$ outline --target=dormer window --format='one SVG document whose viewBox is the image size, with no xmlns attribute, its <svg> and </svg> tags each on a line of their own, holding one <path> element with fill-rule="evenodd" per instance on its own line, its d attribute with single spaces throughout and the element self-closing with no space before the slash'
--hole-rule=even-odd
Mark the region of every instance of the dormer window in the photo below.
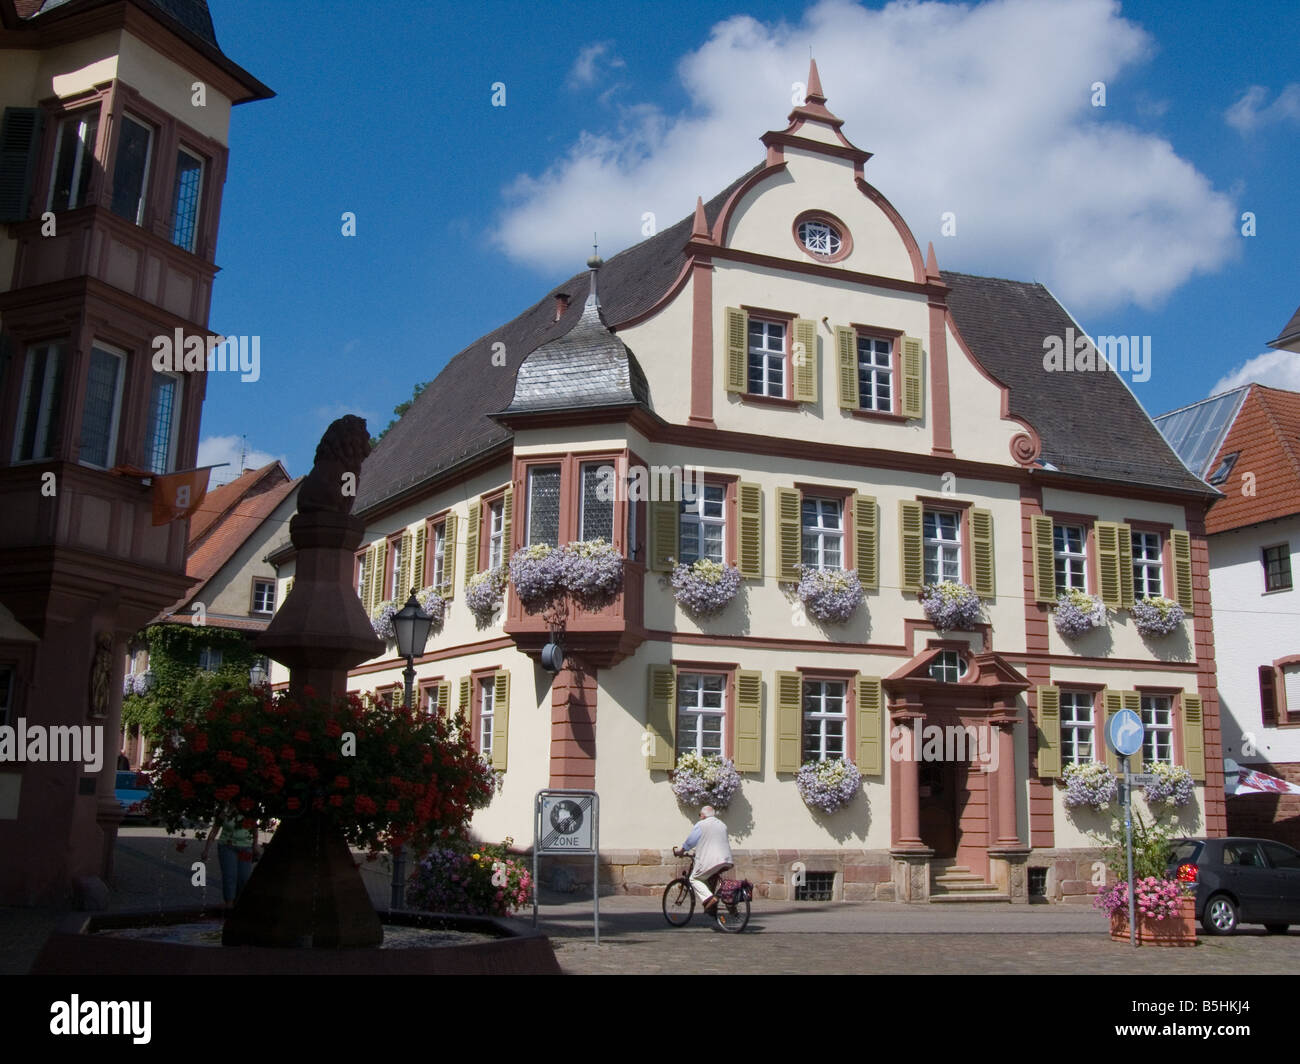
<svg viewBox="0 0 1300 1064">
<path fill-rule="evenodd" d="M 967 663 L 958 651 L 950 650 L 945 650 L 936 655 L 931 661 L 929 667 L 929 674 L 932 679 L 944 683 L 957 683 L 967 672 Z"/>
<path fill-rule="evenodd" d="M 819 255 L 830 256 L 837 255 L 841 249 L 842 243 L 841 235 L 838 229 L 823 219 L 810 219 L 799 223 L 798 230 L 799 239 L 808 251 Z"/>
</svg>

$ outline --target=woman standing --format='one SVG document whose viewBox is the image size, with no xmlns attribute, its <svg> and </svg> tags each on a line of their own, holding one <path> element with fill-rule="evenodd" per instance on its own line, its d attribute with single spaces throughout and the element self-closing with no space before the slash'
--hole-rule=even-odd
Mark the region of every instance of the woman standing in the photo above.
<svg viewBox="0 0 1300 1064">
<path fill-rule="evenodd" d="M 255 830 L 244 827 L 244 817 L 230 809 L 225 817 L 215 819 L 202 852 L 202 860 L 207 861 L 212 841 L 220 833 L 218 841 L 218 855 L 222 881 L 223 909 L 232 909 L 239 894 L 251 876 L 254 861 L 261 857 L 261 848 Z"/>
</svg>

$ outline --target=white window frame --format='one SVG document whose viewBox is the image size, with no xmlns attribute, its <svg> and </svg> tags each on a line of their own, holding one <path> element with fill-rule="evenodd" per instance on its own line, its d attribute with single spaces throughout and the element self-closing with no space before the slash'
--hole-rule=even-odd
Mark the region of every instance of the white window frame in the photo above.
<svg viewBox="0 0 1300 1064">
<path fill-rule="evenodd" d="M 146 413 L 146 438 L 150 451 L 149 458 L 152 463 L 153 435 L 152 383 L 154 377 L 165 377 L 173 381 L 175 389 L 173 399 L 171 422 L 164 460 L 162 469 L 151 470 L 157 473 L 168 473 L 174 470 L 178 448 L 184 389 L 184 381 L 182 376 L 169 372 L 162 372 L 154 370 L 151 379 L 150 406 Z"/>
<path fill-rule="evenodd" d="M 1088 764 L 1097 760 L 1096 733 L 1096 697 L 1092 692 L 1075 690 L 1061 690 L 1060 695 L 1060 727 L 1062 764 Z M 1081 745 L 1086 742 L 1088 749 L 1087 757 L 1080 754 Z"/>
<path fill-rule="evenodd" d="M 366 582 L 368 554 L 364 553 L 357 559 L 358 569 L 357 588 L 358 596 L 364 605 L 367 601 L 366 596 L 367 587 Z"/>
<path fill-rule="evenodd" d="M 923 576 L 926 584 L 948 581 L 959 583 L 963 581 L 962 560 L 962 512 L 928 508 L 923 510 Z M 943 535 L 945 528 L 940 518 L 945 516 L 953 519 L 953 538 Z M 931 568 L 931 560 L 938 579 L 932 582 L 925 575 Z M 932 519 L 935 535 L 930 534 Z M 948 574 L 955 570 L 955 575 Z"/>
<path fill-rule="evenodd" d="M 1058 593 L 1071 589 L 1087 592 L 1087 530 L 1083 525 L 1053 524 L 1053 550 L 1055 579 Z M 1073 549 L 1070 533 L 1078 533 L 1078 550 Z"/>
<path fill-rule="evenodd" d="M 1135 600 L 1163 596 L 1164 592 L 1162 544 L 1162 538 L 1160 532 L 1142 531 L 1132 531 L 1131 538 L 1134 596 Z M 1154 543 L 1154 554 L 1151 553 L 1151 543 Z"/>
<path fill-rule="evenodd" d="M 804 678 L 802 686 L 801 729 L 801 748 L 803 760 L 825 761 L 834 757 L 846 757 L 848 738 L 848 684 L 845 680 Z M 831 752 L 837 738 L 830 734 L 830 724 L 836 721 L 842 722 L 838 738 L 839 752 Z M 839 699 L 840 707 L 838 711 L 828 710 L 826 706 L 833 703 L 835 696 Z M 815 738 L 814 749 L 810 755 L 809 748 L 809 737 Z M 838 687 L 838 695 L 834 695 L 830 689 Z"/>
<path fill-rule="evenodd" d="M 928 671 L 931 678 L 944 683 L 956 683 L 967 674 L 968 667 L 966 659 L 957 650 L 943 650 L 931 660 Z"/>
<path fill-rule="evenodd" d="M 152 165 L 152 156 L 158 131 L 153 123 L 129 112 L 123 112 L 123 128 L 127 119 L 144 128 L 148 133 L 148 138 L 143 168 L 142 180 L 134 219 L 128 219 L 136 225 L 142 225 L 149 191 L 149 182 Z M 110 189 L 110 202 L 116 186 L 116 176 L 118 161 L 120 154 L 121 132 L 118 132 L 118 146 L 115 153 L 113 174 L 108 178 Z"/>
<path fill-rule="evenodd" d="M 199 652 L 199 668 L 204 671 L 215 672 L 219 670 L 223 663 L 223 653 L 221 647 L 202 646 Z"/>
<path fill-rule="evenodd" d="M 430 587 L 441 588 L 448 582 L 446 578 L 446 521 L 442 520 L 432 526 L 433 541 Z"/>
<path fill-rule="evenodd" d="M 788 393 L 787 353 L 789 340 L 790 326 L 789 322 L 750 317 L 746 337 L 746 386 L 747 394 L 780 398 L 785 398 Z M 782 333 L 780 350 L 771 348 L 772 328 L 779 328 Z M 760 371 L 756 380 L 752 363 L 756 357 L 761 359 Z M 761 342 L 757 343 L 750 334 L 757 327 L 761 327 Z M 773 393 L 774 379 L 779 374 L 779 391 Z"/>
<path fill-rule="evenodd" d="M 893 341 L 877 336 L 858 334 L 856 340 L 856 353 L 859 394 L 859 409 L 881 413 L 892 413 L 895 394 L 893 364 Z M 878 386 L 883 381 L 888 391 L 887 401 L 882 406 L 877 395 Z M 872 361 L 863 363 L 863 344 L 868 344 Z M 878 360 L 883 355 L 883 366 Z M 884 351 L 878 349 L 883 345 Z"/>
<path fill-rule="evenodd" d="M 504 498 L 500 497 L 488 504 L 488 568 L 492 569 L 505 564 L 504 523 Z"/>
<path fill-rule="evenodd" d="M 806 567 L 821 570 L 844 570 L 844 560 L 845 540 L 844 499 L 838 498 L 803 496 L 800 505 L 801 537 L 801 562 Z M 814 520 L 811 524 L 804 508 L 815 506 Z M 838 553 L 838 560 L 832 562 L 829 558 L 833 544 Z M 835 523 L 831 524 L 826 520 L 833 516 Z"/>
<path fill-rule="evenodd" d="M 389 547 L 387 554 L 389 571 L 386 590 L 390 593 L 384 597 L 388 600 L 396 602 L 399 606 L 405 602 L 406 596 L 398 586 L 402 561 L 402 555 L 403 537 L 399 536 L 389 542 Z"/>
<path fill-rule="evenodd" d="M 1143 764 L 1161 763 L 1173 765 L 1174 761 L 1174 716 L 1173 697 L 1169 695 L 1155 695 L 1141 694 L 1141 718 L 1144 726 L 1143 749 Z"/>
<path fill-rule="evenodd" d="M 51 393 L 63 370 L 66 352 L 63 341 L 50 341 L 28 346 L 25 360 L 22 392 L 14 438 L 12 456 L 12 463 L 41 461 L 51 457 L 50 427 L 55 411 Z M 32 454 L 25 458 L 21 457 L 23 430 L 30 401 L 36 362 L 36 356 L 40 351 L 45 353 L 44 371 L 40 385 L 40 394 L 37 400 L 37 419 Z M 60 395 L 60 403 L 66 397 Z"/>
<path fill-rule="evenodd" d="M 838 255 L 843 246 L 843 238 L 837 227 L 824 219 L 816 218 L 809 218 L 799 223 L 799 238 L 804 248 L 812 254 L 830 257 Z M 825 248 L 813 247 L 813 233 L 814 227 L 820 229 L 824 235 Z"/>
<path fill-rule="evenodd" d="M 60 121 L 51 168 L 46 210 L 53 212 L 59 162 L 65 137 L 70 127 L 76 124 L 78 143 L 73 163 L 73 175 L 70 183 L 68 204 L 59 210 L 74 210 L 86 205 L 76 201 L 76 193 L 83 170 L 88 169 L 93 176 L 96 143 L 87 143 L 85 135 L 85 125 L 94 117 L 97 139 L 99 123 L 102 119 L 101 107 L 97 106 L 63 116 Z"/>
<path fill-rule="evenodd" d="M 722 757 L 726 755 L 727 721 L 727 674 L 707 671 L 699 672 L 678 672 L 677 680 L 677 754 L 694 753 L 704 755 L 715 753 Z M 717 749 L 708 749 L 705 744 L 706 718 L 717 717 Z M 706 681 L 718 683 L 719 689 L 712 692 L 706 685 Z M 709 695 L 717 695 L 717 707 L 708 705 Z M 689 736 L 689 745 L 683 742 Z"/>
<path fill-rule="evenodd" d="M 598 471 L 604 468 L 614 470 L 615 476 L 614 484 L 617 484 L 617 470 L 610 461 L 580 462 L 578 474 L 579 516 L 579 539 L 585 541 L 594 538 L 589 536 L 586 528 L 587 508 L 586 478 L 588 470 L 594 469 Z M 610 512 L 610 534 L 607 542 L 612 543 L 617 514 L 615 498 L 606 503 L 598 501 L 602 505 L 608 505 Z"/>
<path fill-rule="evenodd" d="M 275 604 L 276 581 L 254 577 L 252 612 L 260 614 L 274 614 Z M 259 589 L 270 589 L 261 596 L 265 604 L 265 608 L 258 608 Z"/>
<path fill-rule="evenodd" d="M 78 436 L 78 462 L 91 468 L 111 469 L 115 463 L 120 423 L 123 391 L 127 368 L 127 357 L 125 352 L 97 340 L 92 343 L 91 355 L 86 364 L 86 373 L 88 378 L 95 351 L 117 358 L 119 364 L 111 413 L 105 465 L 100 466 L 83 458 L 82 440 L 85 432 L 85 404 L 89 396 L 88 389 L 83 398 Z"/>
<path fill-rule="evenodd" d="M 479 693 L 479 718 L 478 725 L 479 753 L 486 758 L 490 758 L 493 751 L 493 724 L 495 713 L 495 675 L 478 677 Z"/>
<path fill-rule="evenodd" d="M 199 182 L 196 194 L 193 227 L 188 244 L 177 243 L 175 229 L 178 213 L 178 208 L 176 180 L 179 176 L 179 164 L 173 176 L 173 183 L 170 224 L 172 230 L 170 239 L 174 245 L 192 253 L 195 252 L 201 222 L 204 188 L 206 178 L 207 162 L 205 157 L 182 144 L 178 144 L 176 153 L 186 155 L 199 164 Z"/>
<path fill-rule="evenodd" d="M 534 486 L 536 474 L 540 472 L 554 473 L 561 491 L 557 500 L 555 543 L 550 546 L 559 546 L 561 512 L 563 505 L 563 493 L 562 489 L 563 467 L 557 464 L 540 464 L 529 468 L 527 482 L 528 493 L 527 504 L 526 533 L 526 545 L 533 545 Z M 477 559 L 471 560 L 473 564 L 477 564 Z"/>
<path fill-rule="evenodd" d="M 681 499 L 679 515 L 679 563 L 690 564 L 703 557 L 721 564 L 726 564 L 726 485 L 703 483 L 694 500 Z M 718 541 L 717 558 L 704 552 L 705 529 L 716 528 Z M 687 530 L 693 528 L 697 549 L 692 556 L 685 547 Z M 716 514 L 710 513 L 711 508 L 716 505 Z M 715 498 L 709 499 L 710 492 L 715 493 Z"/>
</svg>

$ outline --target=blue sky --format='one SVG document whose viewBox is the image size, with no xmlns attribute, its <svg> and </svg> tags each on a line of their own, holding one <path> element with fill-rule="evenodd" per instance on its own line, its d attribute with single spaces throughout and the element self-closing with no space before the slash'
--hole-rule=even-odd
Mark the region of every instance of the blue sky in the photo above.
<svg viewBox="0 0 1300 1064">
<path fill-rule="evenodd" d="M 606 257 L 639 239 L 644 211 L 667 227 L 762 158 L 761 133 L 785 126 L 793 82 L 804 80 L 811 47 L 832 109 L 852 142 L 874 153 L 866 175 L 900 210 L 922 244 L 934 239 L 941 268 L 1045 282 L 1090 334 L 1151 335 L 1151 379 L 1131 386 L 1153 415 L 1250 378 L 1300 390 L 1300 356 L 1268 353 L 1267 346 L 1299 304 L 1294 166 L 1300 155 L 1300 71 L 1292 53 L 1300 18 L 1290 0 L 1249 4 L 1014 0 L 975 4 L 746 3 L 731 5 L 604 3 L 443 5 L 407 0 L 363 5 L 335 0 L 208 0 L 222 49 L 279 94 L 234 110 L 211 322 L 219 333 L 261 336 L 261 380 L 211 379 L 203 416 L 200 461 L 236 460 L 245 434 L 253 463 L 278 456 L 295 476 L 306 471 L 323 427 L 342 413 L 361 413 L 377 434 L 398 404 L 464 346 L 532 304 L 584 264 L 596 228 Z M 341 235 L 342 212 L 356 212 L 357 236 Z M 942 212 L 957 214 L 956 236 L 940 235 Z M 1256 236 L 1241 236 L 1242 212 L 1255 213 Z M 1095 81 L 1105 82 L 1106 106 L 1092 106 Z M 505 84 L 505 107 L 492 107 L 493 83 Z"/>
</svg>

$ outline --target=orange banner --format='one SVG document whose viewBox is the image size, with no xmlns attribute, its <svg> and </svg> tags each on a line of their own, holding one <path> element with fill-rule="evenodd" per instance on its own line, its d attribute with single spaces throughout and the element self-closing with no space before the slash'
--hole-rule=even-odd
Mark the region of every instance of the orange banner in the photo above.
<svg viewBox="0 0 1300 1064">
<path fill-rule="evenodd" d="M 159 526 L 187 517 L 197 509 L 207 490 L 211 467 L 163 476 L 154 476 L 152 486 L 153 526 Z"/>
</svg>

